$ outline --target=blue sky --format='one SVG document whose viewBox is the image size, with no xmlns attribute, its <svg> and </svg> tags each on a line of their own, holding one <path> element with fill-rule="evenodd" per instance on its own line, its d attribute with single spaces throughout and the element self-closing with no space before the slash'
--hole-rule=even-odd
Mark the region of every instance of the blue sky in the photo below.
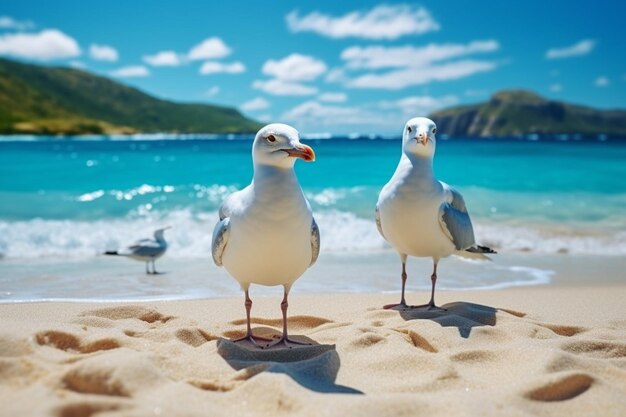
<svg viewBox="0 0 626 417">
<path fill-rule="evenodd" d="M 400 131 L 406 119 L 448 106 L 484 101 L 495 91 L 510 88 L 528 88 L 546 97 L 603 108 L 626 108 L 626 27 L 623 23 L 626 6 L 617 1 L 576 2 L 568 1 L 491 1 L 471 2 L 456 0 L 413 2 L 348 1 L 318 2 L 290 1 L 135 1 L 117 2 L 0 0 L 0 56 L 47 65 L 75 66 L 121 81 L 158 97 L 184 102 L 201 102 L 238 107 L 244 114 L 263 122 L 288 122 L 303 132 L 368 133 L 394 134 Z"/>
</svg>

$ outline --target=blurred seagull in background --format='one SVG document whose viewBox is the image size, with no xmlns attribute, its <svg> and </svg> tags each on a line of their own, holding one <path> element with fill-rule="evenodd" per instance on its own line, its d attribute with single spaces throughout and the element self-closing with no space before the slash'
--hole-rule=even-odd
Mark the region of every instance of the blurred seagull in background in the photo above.
<svg viewBox="0 0 626 417">
<path fill-rule="evenodd" d="M 376 208 L 376 223 L 380 233 L 400 255 L 402 266 L 402 291 L 400 303 L 384 306 L 388 309 L 397 306 L 408 307 L 405 300 L 406 268 L 407 256 L 430 257 L 433 261 L 431 297 L 429 303 L 418 307 L 438 308 L 435 303 L 435 288 L 437 277 L 437 266 L 440 259 L 452 255 L 456 255 L 467 258 L 489 260 L 485 254 L 497 253 L 490 248 L 476 244 L 472 224 L 462 195 L 452 187 L 436 179 L 433 170 L 433 161 L 436 145 L 436 125 L 431 119 L 417 116 L 406 123 L 403 134 L 401 158 L 395 172 L 389 182 L 381 190 Z"/>
<path fill-rule="evenodd" d="M 319 230 L 313 217 L 311 208 L 302 191 L 293 168 L 297 158 L 309 162 L 316 160 L 313 149 L 301 143 L 298 131 L 290 126 L 282 124 L 271 124 L 262 128 L 255 137 L 252 148 L 254 175 L 250 185 L 226 198 L 219 210 L 219 220 L 214 229 L 212 243 L 212 255 L 216 265 L 223 266 L 239 283 L 245 294 L 245 304 L 247 320 L 247 331 L 245 336 L 235 342 L 247 340 L 259 347 L 256 339 L 265 340 L 261 337 L 253 336 L 250 321 L 252 302 L 249 296 L 250 283 L 269 286 L 283 285 L 284 297 L 281 304 L 283 323 L 283 336 L 267 347 L 282 343 L 289 347 L 289 343 L 304 344 L 288 338 L 287 323 L 288 294 L 292 285 L 317 259 L 320 246 Z"/>
<path fill-rule="evenodd" d="M 168 226 L 154 231 L 153 239 L 148 238 L 139 240 L 122 250 L 118 251 L 107 251 L 103 254 L 108 255 L 125 256 L 140 261 L 146 261 L 146 274 L 157 274 L 155 266 L 155 260 L 163 255 L 167 249 L 167 243 L 164 238 L 164 231 L 172 227 Z M 150 262 L 152 265 L 152 271 L 150 271 Z"/>
</svg>

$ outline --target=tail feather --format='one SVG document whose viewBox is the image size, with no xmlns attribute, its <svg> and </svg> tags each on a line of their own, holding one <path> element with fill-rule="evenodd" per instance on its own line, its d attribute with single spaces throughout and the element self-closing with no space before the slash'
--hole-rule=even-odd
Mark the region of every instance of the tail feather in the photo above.
<svg viewBox="0 0 626 417">
<path fill-rule="evenodd" d="M 494 250 L 486 246 L 477 245 L 466 249 L 465 250 L 472 253 L 483 253 L 496 254 L 498 253 Z"/>
<path fill-rule="evenodd" d="M 107 251 L 103 253 L 105 254 L 103 255 L 119 255 L 118 251 Z"/>
<path fill-rule="evenodd" d="M 471 247 L 464 250 L 458 251 L 457 250 L 456 255 L 466 258 L 470 259 L 485 260 L 491 261 L 491 258 L 484 254 L 497 254 L 496 251 L 488 247 L 479 245 L 476 245 Z"/>
</svg>

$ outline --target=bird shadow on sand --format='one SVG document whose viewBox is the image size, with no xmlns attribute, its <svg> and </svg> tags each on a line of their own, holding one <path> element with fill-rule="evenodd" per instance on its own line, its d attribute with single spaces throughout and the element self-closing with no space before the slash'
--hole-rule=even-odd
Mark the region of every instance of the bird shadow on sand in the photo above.
<svg viewBox="0 0 626 417">
<path fill-rule="evenodd" d="M 286 374 L 303 387 L 321 393 L 327 393 L 362 394 L 362 392 L 352 388 L 336 384 L 335 382 L 340 366 L 340 360 L 335 345 L 325 345 L 315 344 L 298 346 L 290 348 L 279 348 L 261 349 L 247 344 L 237 343 L 221 338 L 217 342 L 217 350 L 219 355 L 234 369 L 238 371 L 244 369 L 260 369 L 264 372 L 279 373 Z"/>
<path fill-rule="evenodd" d="M 414 320 L 425 319 L 433 321 L 444 327 L 455 327 L 459 330 L 459 335 L 464 338 L 469 338 L 473 328 L 481 326 L 495 326 L 497 309 L 493 307 L 466 302 L 454 302 L 440 306 L 444 309 L 436 309 L 430 310 L 425 307 L 402 308 L 398 307 L 394 308 L 404 320 Z"/>
</svg>

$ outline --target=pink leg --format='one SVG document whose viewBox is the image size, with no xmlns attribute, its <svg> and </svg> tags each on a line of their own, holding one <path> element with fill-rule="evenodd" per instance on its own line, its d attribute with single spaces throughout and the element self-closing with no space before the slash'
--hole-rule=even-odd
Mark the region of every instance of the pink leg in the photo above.
<svg viewBox="0 0 626 417">
<path fill-rule="evenodd" d="M 434 267 L 433 272 L 431 276 L 431 281 L 432 285 L 431 290 L 431 298 L 428 304 L 425 304 L 417 306 L 412 306 L 412 308 L 417 308 L 426 307 L 430 310 L 436 310 L 434 309 L 440 310 L 447 311 L 447 309 L 436 306 L 434 298 L 435 298 L 435 289 L 437 278 L 437 271 L 438 261 L 434 261 Z"/>
<path fill-rule="evenodd" d="M 403 307 L 407 307 L 407 305 L 405 299 L 405 287 L 407 278 L 406 267 L 406 257 L 403 257 L 402 264 L 402 275 L 401 273 L 402 287 L 401 298 L 400 303 L 394 304 L 389 304 L 382 307 L 385 309 L 390 309 L 399 306 Z"/>
<path fill-rule="evenodd" d="M 262 346 L 257 343 L 256 339 L 265 341 L 269 341 L 270 339 L 257 336 L 253 336 L 250 319 L 251 315 L 252 300 L 250 299 L 248 290 L 246 288 L 245 293 L 245 304 L 247 320 L 247 331 L 245 336 L 231 341 L 235 343 L 246 340 L 251 342 L 255 346 L 262 348 Z"/>
<path fill-rule="evenodd" d="M 281 338 L 266 346 L 266 347 L 270 347 L 275 346 L 279 344 L 283 344 L 290 348 L 289 344 L 304 345 L 311 345 L 307 342 L 302 342 L 291 339 L 288 337 L 287 320 L 288 298 L 288 294 L 289 290 L 285 287 L 284 297 L 281 303 L 281 307 L 283 319 L 283 332 Z"/>
</svg>

